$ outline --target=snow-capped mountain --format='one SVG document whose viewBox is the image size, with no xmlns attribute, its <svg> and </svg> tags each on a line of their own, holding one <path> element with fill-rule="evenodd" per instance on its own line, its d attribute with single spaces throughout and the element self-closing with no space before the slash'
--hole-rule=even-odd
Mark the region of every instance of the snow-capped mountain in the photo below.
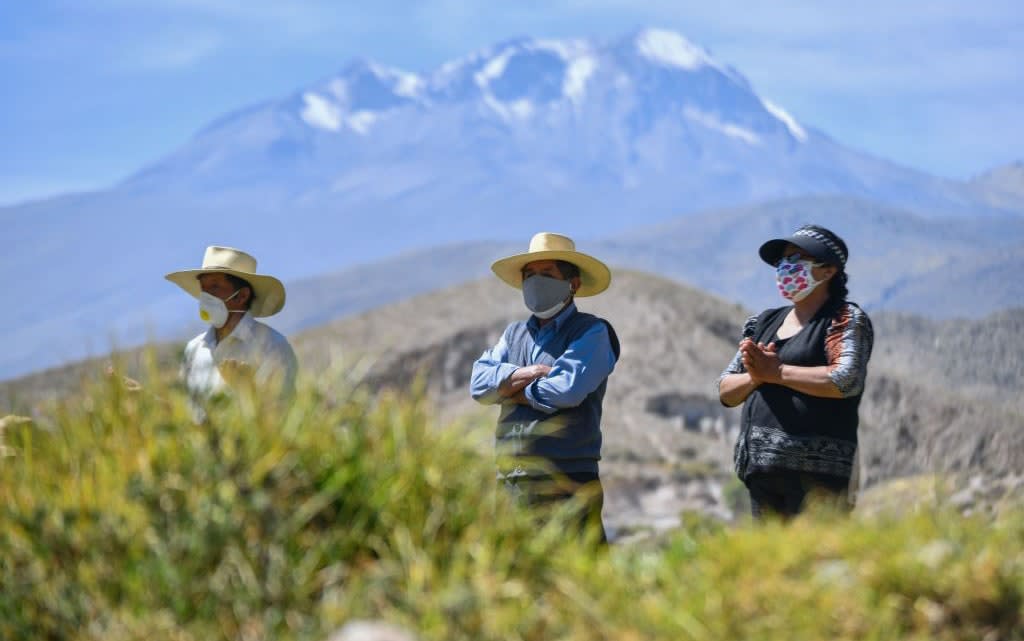
<svg viewBox="0 0 1024 641">
<path fill-rule="evenodd" d="M 995 214 L 1017 208 L 1016 202 L 982 200 L 971 186 L 934 177 L 845 148 L 760 95 L 741 74 L 677 33 L 648 28 L 613 41 L 520 39 L 499 44 L 419 74 L 361 60 L 284 98 L 245 108 L 214 121 L 172 153 L 109 190 L 0 209 L 7 250 L 0 258 L 4 300 L 17 301 L 0 322 L 0 376 L 106 349 L 112 336 L 130 344 L 148 335 L 163 336 L 193 316 L 189 300 L 160 278 L 165 271 L 197 265 L 207 244 L 225 244 L 246 248 L 260 259 L 262 268 L 286 279 L 309 276 L 417 248 L 482 239 L 525 240 L 538 229 L 561 230 L 579 238 L 595 238 L 704 209 L 807 194 L 848 194 L 918 211 L 926 216 Z"/>
<path fill-rule="evenodd" d="M 568 224 L 585 221 L 599 232 L 620 228 L 627 214 L 636 222 L 649 222 L 695 209 L 810 193 L 848 193 L 938 213 L 976 211 L 977 204 L 964 187 L 851 151 L 799 122 L 781 107 L 756 93 L 745 78 L 678 34 L 650 28 L 613 42 L 514 40 L 451 62 L 429 73 L 415 74 L 359 59 L 340 72 L 286 98 L 238 112 L 213 123 L 177 152 L 129 180 L 124 188 L 174 189 L 194 193 L 260 186 L 262 203 L 282 206 L 325 205 L 343 217 L 356 210 L 430 229 L 440 207 L 453 212 L 466 204 L 459 223 L 470 236 L 494 229 L 490 218 L 500 213 L 522 222 L 517 229 L 529 229 L 543 216 L 579 212 Z M 417 228 L 416 241 L 429 240 Z"/>
</svg>

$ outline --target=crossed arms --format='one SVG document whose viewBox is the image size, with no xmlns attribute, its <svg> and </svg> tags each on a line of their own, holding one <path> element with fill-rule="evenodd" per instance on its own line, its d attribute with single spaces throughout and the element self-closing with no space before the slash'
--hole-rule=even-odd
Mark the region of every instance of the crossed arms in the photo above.
<svg viewBox="0 0 1024 641">
<path fill-rule="evenodd" d="M 470 386 L 471 397 L 484 404 L 511 403 L 527 405 L 549 414 L 564 408 L 577 406 L 604 381 L 614 368 L 616 360 L 606 326 L 600 322 L 570 343 L 565 351 L 550 366 L 539 364 L 520 366 L 509 362 L 509 350 L 505 335 L 474 363 Z"/>
</svg>

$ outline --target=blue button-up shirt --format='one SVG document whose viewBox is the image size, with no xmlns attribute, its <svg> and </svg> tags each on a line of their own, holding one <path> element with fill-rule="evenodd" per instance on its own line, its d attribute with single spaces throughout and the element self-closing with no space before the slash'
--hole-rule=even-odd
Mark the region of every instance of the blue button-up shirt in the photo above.
<svg viewBox="0 0 1024 641">
<path fill-rule="evenodd" d="M 607 327 L 604 323 L 597 323 L 569 345 L 565 352 L 558 357 L 548 375 L 535 380 L 524 389 L 525 397 L 533 408 L 549 414 L 560 409 L 577 406 L 605 380 L 614 369 L 616 357 L 612 349 Z M 498 403 L 505 401 L 497 393 L 498 386 L 520 367 L 508 362 L 509 350 L 503 335 L 496 345 L 483 353 L 473 366 L 470 389 L 473 398 L 482 403 Z M 535 361 L 569 318 L 577 312 L 575 304 L 571 303 L 542 328 L 537 317 L 532 316 L 527 324 L 536 340 L 530 362 Z"/>
</svg>

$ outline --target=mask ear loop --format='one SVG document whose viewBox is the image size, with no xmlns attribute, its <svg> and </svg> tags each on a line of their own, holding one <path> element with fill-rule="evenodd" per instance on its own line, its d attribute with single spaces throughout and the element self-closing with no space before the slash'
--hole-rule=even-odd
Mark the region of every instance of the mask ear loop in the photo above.
<svg viewBox="0 0 1024 641">
<path fill-rule="evenodd" d="M 224 299 L 224 303 L 233 299 L 241 291 L 241 287 L 228 297 L 229 298 Z M 233 313 L 237 313 L 244 314 L 250 310 L 234 310 L 228 309 L 229 314 Z"/>
</svg>

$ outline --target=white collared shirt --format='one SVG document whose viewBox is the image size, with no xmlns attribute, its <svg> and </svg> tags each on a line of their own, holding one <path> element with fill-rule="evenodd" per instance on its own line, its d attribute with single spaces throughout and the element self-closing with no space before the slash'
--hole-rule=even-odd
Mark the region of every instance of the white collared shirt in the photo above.
<svg viewBox="0 0 1024 641">
<path fill-rule="evenodd" d="M 292 348 L 284 336 L 269 326 L 256 320 L 247 311 L 230 334 L 218 342 L 215 329 L 211 327 L 191 340 L 186 346 L 180 374 L 194 402 L 199 405 L 215 393 L 226 390 L 228 386 L 217 368 L 223 361 L 236 360 L 252 367 L 255 371 L 254 379 L 258 385 L 273 381 L 276 389 L 267 391 L 272 393 L 279 392 L 283 396 L 291 393 L 294 388 L 297 360 Z"/>
</svg>

